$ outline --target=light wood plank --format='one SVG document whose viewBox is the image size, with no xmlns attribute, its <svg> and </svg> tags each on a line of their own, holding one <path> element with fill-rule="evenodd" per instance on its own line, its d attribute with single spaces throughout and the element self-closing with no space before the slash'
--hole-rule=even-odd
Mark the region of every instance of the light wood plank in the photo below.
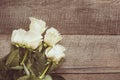
<svg viewBox="0 0 120 80">
<path fill-rule="evenodd" d="M 119 6 L 120 2 L 119 0 L 0 0 L 0 33 L 11 33 L 11 30 L 23 27 L 22 28 L 28 29 L 28 26 L 30 22 L 28 18 L 28 17 L 32 16 L 37 18 L 42 19 L 46 21 L 48 26 L 51 27 L 55 27 L 63 34 L 120 34 L 120 4 Z"/>
<path fill-rule="evenodd" d="M 120 80 L 120 74 L 61 74 L 63 75 L 59 74 L 62 76 L 67 80 Z"/>
<path fill-rule="evenodd" d="M 120 73 L 120 36 L 118 35 L 64 35 L 63 38 L 63 40 L 59 43 L 65 46 L 67 50 L 66 53 L 66 60 L 62 67 L 55 72 L 60 73 Z M 7 43 L 10 43 L 10 36 L 8 35 L 0 35 L 0 56 L 3 56 L 9 52 L 9 44 Z"/>
<path fill-rule="evenodd" d="M 110 35 L 64 35 L 63 39 L 61 43 L 62 44 L 67 48 L 66 54 L 66 58 L 70 60 L 68 60 L 69 62 L 63 66 L 66 67 L 65 65 L 67 65 L 68 68 L 72 66 L 73 66 L 75 67 L 75 65 L 77 69 L 79 65 L 80 67 L 81 65 L 81 68 L 89 65 L 89 67 L 100 67 L 102 64 L 105 68 L 106 66 L 111 67 L 109 66 L 119 67 L 116 65 L 120 65 L 118 64 L 119 62 L 119 58 L 120 52 L 119 54 L 120 49 L 119 51 L 120 45 L 120 36 L 114 35 L 108 36 Z M 69 64 L 71 61 L 73 64 Z M 71 58 L 68 57 L 72 56 L 71 57 Z M 73 62 L 74 60 L 74 63 Z M 81 64 L 78 64 L 79 63 Z"/>
</svg>

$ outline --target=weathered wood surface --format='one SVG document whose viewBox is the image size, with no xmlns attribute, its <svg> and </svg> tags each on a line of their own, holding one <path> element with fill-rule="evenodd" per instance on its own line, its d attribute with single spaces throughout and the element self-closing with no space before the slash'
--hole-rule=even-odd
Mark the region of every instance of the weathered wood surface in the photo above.
<svg viewBox="0 0 120 80">
<path fill-rule="evenodd" d="M 53 26 L 57 28 L 62 34 L 120 34 L 120 0 L 0 0 L 0 33 L 12 33 L 10 32 L 14 29 L 20 28 L 20 27 L 28 29 L 28 24 L 30 23 L 28 19 L 28 17 L 32 16 L 40 19 L 40 18 L 46 21 L 48 26 Z"/>
<path fill-rule="evenodd" d="M 8 54 L 9 52 L 10 35 L 6 35 L 9 34 L 10 34 L 13 29 L 23 28 L 27 30 L 30 22 L 28 18 L 28 17 L 32 16 L 41 19 L 45 20 L 47 22 L 47 26 L 52 27 L 52 26 L 57 28 L 64 36 L 63 41 L 59 43 L 64 45 L 67 49 L 66 54 L 66 61 L 56 72 L 66 78 L 66 80 L 120 80 L 120 36 L 118 35 L 109 35 L 111 36 L 106 35 L 107 34 L 120 34 L 120 4 L 120 0 L 0 0 L 0 34 L 5 34 L 5 35 L 0 35 L 0 57 L 2 57 Z M 97 35 L 94 34 L 105 34 L 105 35 Z M 93 34 L 95 35 L 86 35 L 88 34 Z M 80 35 L 80 34 L 84 34 L 85 35 Z"/>
<path fill-rule="evenodd" d="M 62 76 L 67 80 L 120 80 L 120 36 L 118 35 L 64 35 L 63 38 L 63 40 L 59 43 L 65 46 L 67 50 L 66 53 L 66 62 L 55 72 Z M 0 35 L 0 57 L 2 57 L 8 54 L 9 53 L 10 43 L 10 35 Z"/>
<path fill-rule="evenodd" d="M 73 74 L 75 75 L 71 74 L 62 74 L 63 77 L 67 80 L 120 80 L 120 74 Z M 61 74 L 60 73 L 60 75 L 61 75 Z"/>
<path fill-rule="evenodd" d="M 113 35 L 109 36 L 105 35 L 104 36 L 92 35 L 64 35 L 63 38 L 63 40 L 59 43 L 65 46 L 67 50 L 66 53 L 66 60 L 62 67 L 55 72 L 60 73 L 75 73 L 73 74 L 82 73 L 80 74 L 85 73 L 83 74 L 88 73 L 120 73 L 120 36 Z M 4 55 L 8 54 L 9 51 L 10 37 L 9 35 L 0 35 L 0 56 L 4 56 Z"/>
</svg>

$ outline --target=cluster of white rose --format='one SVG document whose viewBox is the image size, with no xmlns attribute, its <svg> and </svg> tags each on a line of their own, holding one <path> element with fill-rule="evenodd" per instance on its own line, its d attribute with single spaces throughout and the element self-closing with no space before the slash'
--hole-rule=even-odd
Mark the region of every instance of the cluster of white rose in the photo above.
<svg viewBox="0 0 120 80">
<path fill-rule="evenodd" d="M 34 50 L 40 46 L 43 42 L 47 44 L 49 47 L 45 50 L 45 54 L 48 59 L 56 63 L 58 63 L 64 56 L 65 58 L 64 50 L 65 52 L 65 48 L 62 46 L 58 44 L 57 44 L 62 38 L 62 37 L 58 31 L 54 28 L 53 27 L 48 29 L 47 30 L 46 23 L 44 21 L 36 19 L 37 18 L 30 17 L 30 20 L 31 22 L 29 26 L 29 30 L 27 31 L 23 29 L 14 30 L 12 33 L 11 40 L 12 44 L 15 45 L 20 46 L 18 47 L 30 48 Z M 43 33 L 45 33 L 44 38 L 43 35 L 42 37 Z"/>
</svg>

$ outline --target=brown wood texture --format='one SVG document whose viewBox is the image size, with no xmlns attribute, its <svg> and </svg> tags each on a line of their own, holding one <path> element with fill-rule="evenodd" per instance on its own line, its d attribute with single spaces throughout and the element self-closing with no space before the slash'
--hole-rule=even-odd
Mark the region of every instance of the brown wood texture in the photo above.
<svg viewBox="0 0 120 80">
<path fill-rule="evenodd" d="M 65 46 L 67 50 L 66 53 L 66 60 L 64 64 L 56 71 L 55 72 L 63 76 L 67 80 L 120 80 L 120 36 L 118 35 L 109 35 L 112 34 L 120 34 L 120 4 L 120 0 L 0 0 L 0 57 L 3 57 L 9 53 L 10 47 L 10 35 L 6 35 L 11 33 L 13 29 L 23 28 L 27 30 L 30 22 L 28 17 L 34 17 L 40 19 L 42 19 L 46 21 L 48 27 L 54 27 L 58 29 L 63 35 L 64 33 L 63 40 L 59 43 Z M 97 34 L 105 34 L 103 35 L 96 35 Z M 90 35 L 90 34 L 94 34 L 94 35 Z"/>
<path fill-rule="evenodd" d="M 105 36 L 89 35 L 64 35 L 63 38 L 63 40 L 59 43 L 65 46 L 67 50 L 66 53 L 66 60 L 64 64 L 55 72 L 60 73 L 64 73 L 68 74 L 73 73 L 73 74 L 82 73 L 115 73 L 120 73 L 120 40 L 120 36 L 112 36 L 103 35 Z M 0 56 L 4 56 L 9 53 L 10 45 L 10 36 L 8 35 L 0 35 Z"/>
<path fill-rule="evenodd" d="M 120 80 L 120 45 L 120 36 L 118 35 L 63 35 L 63 40 L 59 43 L 65 46 L 67 50 L 66 53 L 66 60 L 64 64 L 57 70 L 55 72 L 62 76 L 67 80 Z M 3 57 L 9 53 L 10 49 L 10 35 L 0 35 L 0 57 Z"/>
<path fill-rule="evenodd" d="M 32 16 L 38 18 L 38 19 L 42 19 L 46 21 L 48 26 L 51 27 L 51 26 L 55 27 L 63 34 L 120 34 L 120 1 L 118 0 L 0 0 L 0 33 L 11 33 L 12 30 L 15 29 L 22 27 L 23 28 L 28 29 L 28 25 L 30 22 L 28 18 L 28 17 Z"/>
<path fill-rule="evenodd" d="M 62 74 L 63 77 L 67 80 L 120 80 L 120 74 Z M 60 75 L 61 75 L 61 74 L 60 73 Z"/>
</svg>

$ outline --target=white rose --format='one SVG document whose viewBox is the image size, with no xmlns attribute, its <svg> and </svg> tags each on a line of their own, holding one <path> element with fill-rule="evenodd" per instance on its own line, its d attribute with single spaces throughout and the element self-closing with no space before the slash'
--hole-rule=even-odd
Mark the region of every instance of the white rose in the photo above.
<svg viewBox="0 0 120 80">
<path fill-rule="evenodd" d="M 14 30 L 12 34 L 11 41 L 14 45 L 19 45 L 17 46 L 23 47 L 35 49 L 39 46 L 42 41 L 42 37 L 39 33 L 35 33 L 30 31 L 26 31 L 23 29 L 17 29 L 19 30 Z"/>
<path fill-rule="evenodd" d="M 42 41 L 42 36 L 38 33 L 36 33 L 29 31 L 27 32 L 26 32 L 24 36 L 24 40 L 22 41 L 24 41 L 24 45 L 29 48 L 35 49 L 40 45 Z"/>
<path fill-rule="evenodd" d="M 51 28 L 47 30 L 45 35 L 44 42 L 48 44 L 49 46 L 53 46 L 54 45 L 62 39 L 61 35 L 60 34 L 56 29 L 52 27 L 53 28 Z"/>
<path fill-rule="evenodd" d="M 46 30 L 46 23 L 44 21 L 31 17 L 30 16 L 30 20 L 31 22 L 29 26 L 30 30 L 30 31 L 35 32 L 37 32 L 41 34 Z"/>
<path fill-rule="evenodd" d="M 20 45 L 24 43 L 23 42 L 24 34 L 27 32 L 23 29 L 19 29 L 17 30 L 13 30 L 11 38 L 11 42 L 14 44 Z"/>
<path fill-rule="evenodd" d="M 50 47 L 46 49 L 45 54 L 48 59 L 56 63 L 57 65 L 58 63 L 61 59 L 65 57 L 64 50 L 65 52 L 65 48 L 63 46 L 56 44 L 58 45 L 53 46 L 53 48 Z"/>
</svg>

